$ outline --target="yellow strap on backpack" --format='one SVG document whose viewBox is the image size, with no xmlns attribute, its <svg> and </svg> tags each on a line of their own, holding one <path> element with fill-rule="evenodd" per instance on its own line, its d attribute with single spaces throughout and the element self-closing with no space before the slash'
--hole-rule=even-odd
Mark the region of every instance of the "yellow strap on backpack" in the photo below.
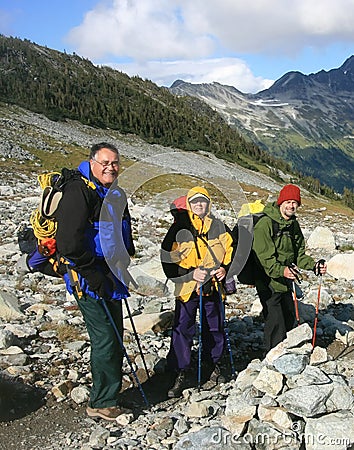
<svg viewBox="0 0 354 450">
<path fill-rule="evenodd" d="M 259 213 L 263 211 L 265 205 L 260 201 L 262 200 L 257 200 L 254 202 L 250 203 L 246 203 L 242 205 L 239 214 L 238 212 L 238 217 L 246 216 L 246 215 Z"/>
</svg>

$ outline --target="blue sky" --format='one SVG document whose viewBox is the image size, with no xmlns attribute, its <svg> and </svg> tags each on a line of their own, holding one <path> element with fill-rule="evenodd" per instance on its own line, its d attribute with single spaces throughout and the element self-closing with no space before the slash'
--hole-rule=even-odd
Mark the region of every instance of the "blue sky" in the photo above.
<svg viewBox="0 0 354 450">
<path fill-rule="evenodd" d="M 38 44 L 69 53 L 75 52 L 97 64 L 109 65 L 131 76 L 138 75 L 151 80 L 159 85 L 169 86 L 178 78 L 192 83 L 217 82 L 233 86 L 243 92 L 257 92 L 269 86 L 288 71 L 297 70 L 305 74 L 340 67 L 347 58 L 354 54 L 354 0 L 216 0 L 48 0 L 0 0 L 0 34 L 29 40 Z"/>
</svg>

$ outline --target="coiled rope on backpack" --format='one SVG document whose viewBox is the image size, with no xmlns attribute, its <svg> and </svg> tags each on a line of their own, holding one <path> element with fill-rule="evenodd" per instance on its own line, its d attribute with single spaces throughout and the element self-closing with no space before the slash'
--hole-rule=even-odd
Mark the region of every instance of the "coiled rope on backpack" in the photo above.
<svg viewBox="0 0 354 450">
<path fill-rule="evenodd" d="M 38 208 L 35 209 L 31 215 L 30 220 L 34 234 L 40 244 L 41 240 L 55 238 L 57 227 L 57 223 L 53 215 L 61 198 L 64 186 L 69 180 L 78 179 L 83 180 L 88 187 L 94 190 L 96 189 L 95 184 L 91 181 L 82 176 L 77 172 L 67 169 L 63 169 L 62 172 L 51 172 L 38 175 L 38 181 L 42 191 L 41 199 Z"/>
<path fill-rule="evenodd" d="M 38 208 L 33 211 L 30 217 L 30 222 L 33 229 L 33 232 L 36 238 L 40 241 L 46 238 L 51 238 L 55 236 L 57 227 L 57 222 L 53 219 L 47 219 L 43 218 Z"/>
<path fill-rule="evenodd" d="M 39 205 L 32 213 L 30 217 L 30 221 L 35 237 L 40 241 L 47 238 L 52 238 L 56 235 L 57 225 L 55 219 L 51 219 L 43 217 L 41 213 L 41 209 Z M 57 177 L 61 175 L 59 172 L 51 172 L 49 173 L 41 174 L 37 177 L 42 191 L 47 187 L 52 186 L 53 176 Z"/>
<path fill-rule="evenodd" d="M 62 173 L 58 172 L 48 172 L 50 173 L 39 174 L 37 178 L 39 183 L 42 190 L 44 190 L 45 187 L 51 186 L 53 181 L 53 177 L 60 177 Z"/>
</svg>

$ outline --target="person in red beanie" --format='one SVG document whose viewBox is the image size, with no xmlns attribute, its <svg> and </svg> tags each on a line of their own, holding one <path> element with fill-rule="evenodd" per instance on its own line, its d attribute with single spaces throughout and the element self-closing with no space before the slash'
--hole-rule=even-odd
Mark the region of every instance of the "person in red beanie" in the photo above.
<svg viewBox="0 0 354 450">
<path fill-rule="evenodd" d="M 285 201 L 290 200 L 294 201 L 297 203 L 297 207 L 301 205 L 301 197 L 300 190 L 298 186 L 291 184 L 287 184 L 289 185 L 284 186 L 281 190 L 278 197 L 277 204 L 279 206 Z"/>
<path fill-rule="evenodd" d="M 326 262 L 322 259 L 316 262 L 313 258 L 305 253 L 305 240 L 296 216 L 297 209 L 301 204 L 301 194 L 298 186 L 291 184 L 287 184 L 281 190 L 276 202 L 267 204 L 263 210 L 264 216 L 259 219 L 254 228 L 253 245 L 254 256 L 259 267 L 255 283 L 257 292 L 263 307 L 263 315 L 265 320 L 264 335 L 266 352 L 278 344 L 286 337 L 286 332 L 293 328 L 296 322 L 295 305 L 293 298 L 293 291 L 296 287 L 296 282 L 299 278 L 299 269 L 312 270 L 317 276 L 326 273 Z"/>
</svg>

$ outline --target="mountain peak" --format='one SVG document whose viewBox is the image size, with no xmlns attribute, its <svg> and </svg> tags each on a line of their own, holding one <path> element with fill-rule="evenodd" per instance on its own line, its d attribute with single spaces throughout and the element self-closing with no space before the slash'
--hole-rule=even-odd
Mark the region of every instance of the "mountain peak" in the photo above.
<svg viewBox="0 0 354 450">
<path fill-rule="evenodd" d="M 169 89 L 177 88 L 182 85 L 187 84 L 186 82 L 180 79 L 178 79 L 174 81 L 172 85 L 171 85 Z"/>
<path fill-rule="evenodd" d="M 254 94 L 244 94 L 235 88 L 217 83 L 199 84 L 180 83 L 170 90 L 175 94 L 194 96 L 207 103 L 223 117 L 227 123 L 236 128 L 258 145 L 274 156 L 283 158 L 290 162 L 293 167 L 305 175 L 313 176 L 325 184 L 329 185 L 340 192 L 345 188 L 354 189 L 354 182 L 351 175 L 354 169 L 354 152 L 353 148 L 354 130 L 354 54 L 344 62 L 341 67 L 327 71 L 323 70 L 313 74 L 305 75 L 299 71 L 290 71 L 277 80 L 270 88 Z"/>
</svg>

